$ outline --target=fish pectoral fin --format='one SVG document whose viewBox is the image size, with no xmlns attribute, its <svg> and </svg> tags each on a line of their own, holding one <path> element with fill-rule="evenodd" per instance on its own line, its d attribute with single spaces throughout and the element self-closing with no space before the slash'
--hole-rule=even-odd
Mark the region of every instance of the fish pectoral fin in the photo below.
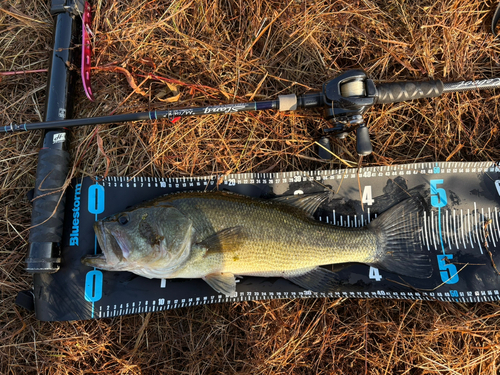
<svg viewBox="0 0 500 375">
<path fill-rule="evenodd" d="M 284 277 L 295 284 L 308 290 L 321 293 L 324 292 L 330 292 L 338 289 L 340 282 L 338 278 L 337 274 L 327 269 L 319 267 L 316 267 L 310 270 L 309 270 L 302 274 L 298 275 L 294 273 L 293 275 L 284 275 Z"/>
<path fill-rule="evenodd" d="M 223 294 L 227 297 L 237 297 L 236 288 L 236 282 L 234 274 L 227 272 L 217 272 L 219 273 L 214 273 L 206 275 L 203 279 L 205 281 L 216 291 Z"/>
<path fill-rule="evenodd" d="M 191 248 L 191 254 L 190 261 L 197 261 L 199 260 L 206 255 L 207 251 L 207 249 L 205 246 L 198 244 L 194 244 Z"/>
<path fill-rule="evenodd" d="M 295 207 L 300 209 L 304 211 L 312 218 L 314 214 L 319 207 L 323 202 L 329 198 L 332 193 L 333 192 L 328 191 L 324 192 L 309 194 L 302 194 L 290 196 L 282 196 L 274 198 L 273 197 L 273 201 L 284 203 Z"/>
<path fill-rule="evenodd" d="M 205 239 L 198 244 L 198 246 L 205 247 L 208 253 L 227 251 L 233 251 L 239 248 L 246 241 L 247 237 L 246 233 L 244 231 L 243 227 L 238 226 L 227 228 L 222 230 Z"/>
</svg>

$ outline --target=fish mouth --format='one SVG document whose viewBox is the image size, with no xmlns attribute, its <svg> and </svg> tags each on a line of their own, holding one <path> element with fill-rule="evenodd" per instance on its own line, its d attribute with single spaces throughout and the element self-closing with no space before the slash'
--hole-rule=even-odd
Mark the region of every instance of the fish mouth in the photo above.
<svg viewBox="0 0 500 375">
<path fill-rule="evenodd" d="M 94 231 L 96 235 L 98 244 L 101 249 L 102 253 L 94 255 L 88 255 L 82 259 L 82 263 L 88 266 L 106 269 L 115 266 L 119 263 L 124 260 L 122 248 L 112 232 L 106 227 L 102 221 L 94 222 Z"/>
</svg>

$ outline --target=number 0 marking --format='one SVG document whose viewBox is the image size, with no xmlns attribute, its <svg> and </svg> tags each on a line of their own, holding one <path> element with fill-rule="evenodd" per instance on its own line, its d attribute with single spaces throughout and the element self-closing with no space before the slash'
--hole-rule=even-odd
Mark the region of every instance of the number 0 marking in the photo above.
<svg viewBox="0 0 500 375">
<path fill-rule="evenodd" d="M 100 300 L 102 296 L 103 276 L 102 272 L 98 270 L 93 270 L 88 272 L 86 276 L 85 289 L 85 299 L 89 302 L 96 302 Z"/>
<path fill-rule="evenodd" d="M 104 212 L 105 202 L 105 190 L 103 186 L 96 184 L 89 186 L 88 193 L 88 211 L 91 213 L 96 215 Z"/>
</svg>

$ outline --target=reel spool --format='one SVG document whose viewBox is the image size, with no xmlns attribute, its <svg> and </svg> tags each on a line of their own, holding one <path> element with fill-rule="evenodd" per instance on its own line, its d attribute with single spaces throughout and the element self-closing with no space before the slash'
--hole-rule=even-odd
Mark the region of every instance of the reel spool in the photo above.
<svg viewBox="0 0 500 375">
<path fill-rule="evenodd" d="M 355 80 L 357 81 L 352 81 L 345 83 L 340 86 L 340 91 L 342 96 L 345 97 L 363 97 L 366 95 L 365 84 L 363 81 Z"/>
</svg>

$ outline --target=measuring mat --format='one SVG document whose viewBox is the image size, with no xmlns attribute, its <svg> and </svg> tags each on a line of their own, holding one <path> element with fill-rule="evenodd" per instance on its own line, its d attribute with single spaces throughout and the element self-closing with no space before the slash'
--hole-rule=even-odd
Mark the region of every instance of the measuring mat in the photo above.
<svg viewBox="0 0 500 375">
<path fill-rule="evenodd" d="M 500 243 L 500 167 L 491 162 L 442 162 L 366 168 L 323 171 L 228 175 L 221 181 L 220 176 L 185 178 L 110 177 L 96 182 L 89 178 L 74 181 L 67 194 L 61 269 L 55 274 L 35 274 L 33 294 L 37 319 L 47 321 L 60 321 L 104 318 L 130 314 L 159 311 L 181 307 L 213 303 L 269 299 L 318 297 L 385 298 L 458 302 L 500 301 Z M 255 197 L 270 198 L 283 195 L 306 194 L 329 190 L 334 192 L 333 199 L 323 204 L 315 215 L 317 219 L 337 226 L 358 227 L 365 225 L 392 206 L 412 196 L 422 196 L 428 205 L 420 237 L 422 249 L 428 252 L 434 271 L 430 278 L 420 279 L 394 274 L 365 265 L 352 263 L 324 267 L 339 273 L 339 289 L 326 293 L 317 293 L 305 290 L 283 278 L 242 277 L 237 280 L 237 297 L 229 298 L 216 292 L 201 279 L 147 279 L 128 272 L 112 272 L 89 268 L 81 264 L 80 260 L 84 255 L 100 253 L 93 227 L 95 221 L 120 212 L 142 202 L 171 192 L 214 190 L 218 189 Z"/>
</svg>

